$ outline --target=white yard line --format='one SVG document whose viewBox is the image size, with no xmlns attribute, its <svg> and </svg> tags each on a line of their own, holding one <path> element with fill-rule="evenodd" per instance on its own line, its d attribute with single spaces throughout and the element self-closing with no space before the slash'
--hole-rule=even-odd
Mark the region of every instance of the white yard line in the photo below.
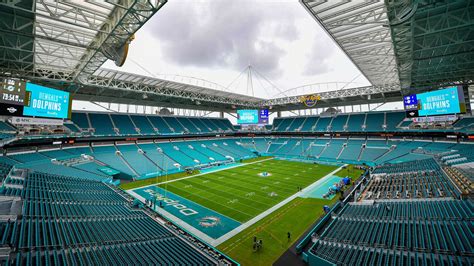
<svg viewBox="0 0 474 266">
<path fill-rule="evenodd" d="M 294 199 L 305 194 L 308 191 L 319 185 L 331 176 L 332 176 L 340 170 L 348 164 L 345 164 L 325 176 L 312 184 L 303 189 L 302 191 L 295 194 L 275 205 L 269 209 L 261 213 L 250 220 L 242 224 L 236 228 L 224 235 L 215 240 L 214 239 L 208 243 L 214 246 L 217 246 L 221 244 L 259 221 L 272 213 L 285 205 Z"/>
<path fill-rule="evenodd" d="M 155 185 L 159 185 L 163 184 L 170 183 L 195 177 L 217 172 L 235 168 L 253 164 L 262 162 L 274 159 L 275 158 L 267 158 L 269 159 L 265 159 L 253 162 L 248 163 L 244 163 L 232 166 L 227 168 L 217 169 L 216 170 L 189 176 L 171 180 L 167 181 L 159 182 L 152 184 L 147 185 L 126 190 L 128 192 L 130 192 L 134 190 L 139 189 L 146 187 Z"/>
<path fill-rule="evenodd" d="M 294 199 L 303 195 L 322 183 L 328 178 L 336 173 L 348 164 L 341 166 L 305 188 L 300 192 L 298 192 L 289 197 L 246 222 L 235 228 L 231 231 L 222 236 L 217 239 L 214 239 L 170 213 L 162 208 L 155 206 L 154 210 L 158 213 L 167 218 L 202 240 L 211 245 L 216 247 L 239 233 L 249 227 L 261 220 L 282 207 Z M 126 192 L 144 203 L 145 199 L 133 191 L 134 190 L 150 186 L 168 183 L 186 179 L 207 174 L 252 164 L 270 160 L 275 158 L 271 158 L 263 160 L 234 166 L 227 168 L 191 176 L 145 186 L 128 190 Z"/>
</svg>

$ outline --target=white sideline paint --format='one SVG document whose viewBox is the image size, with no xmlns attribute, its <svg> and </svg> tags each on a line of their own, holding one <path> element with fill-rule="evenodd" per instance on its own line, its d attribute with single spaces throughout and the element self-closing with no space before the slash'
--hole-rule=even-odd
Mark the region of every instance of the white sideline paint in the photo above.
<svg viewBox="0 0 474 266">
<path fill-rule="evenodd" d="M 308 186 L 301 191 L 296 193 L 256 216 L 250 220 L 233 229 L 233 230 L 222 236 L 217 239 L 214 239 L 204 233 L 163 209 L 155 206 L 154 210 L 158 213 L 174 222 L 181 227 L 210 245 L 216 247 L 239 233 L 249 227 L 261 220 L 282 207 L 294 199 L 305 194 L 308 191 L 319 185 L 331 176 L 332 176 L 344 167 L 348 165 L 344 163 L 344 165 L 327 174 L 327 175 Z M 134 190 L 154 185 L 163 184 L 186 179 L 234 168 L 274 159 L 275 158 L 269 158 L 263 160 L 234 166 L 227 168 L 205 173 L 195 175 L 158 183 L 145 186 L 128 190 L 126 192 L 132 196 L 145 203 L 145 198 L 144 198 L 133 191 Z"/>
<path fill-rule="evenodd" d="M 296 193 L 270 208 L 256 216 L 250 220 L 242 224 L 238 227 L 234 229 L 226 234 L 215 240 L 214 239 L 208 243 L 214 246 L 217 246 L 221 244 L 239 233 L 249 227 L 256 223 L 267 216 L 285 205 L 289 202 L 298 197 L 304 194 L 308 191 L 319 185 L 331 176 L 332 176 L 344 167 L 348 165 L 346 164 L 343 165 L 312 184 L 308 186 L 301 191 Z"/>
<path fill-rule="evenodd" d="M 185 222 L 172 214 L 168 212 L 163 208 L 161 208 L 157 206 L 155 206 L 153 210 L 163 216 L 172 221 L 180 227 L 186 230 L 203 241 L 209 244 L 213 241 L 215 240 L 214 239 L 203 233 L 194 227 Z M 145 203 L 145 198 L 144 198 L 133 191 L 127 191 L 128 194 L 139 200 L 143 203 Z"/>
<path fill-rule="evenodd" d="M 131 192 L 134 190 L 139 189 L 150 186 L 157 185 L 165 184 L 174 182 L 191 178 L 217 172 L 235 168 L 253 164 L 262 162 L 274 159 L 273 157 L 271 158 L 269 158 L 253 162 L 248 163 L 244 163 L 232 166 L 227 168 L 217 169 L 216 170 L 189 176 L 184 177 L 167 181 L 160 182 L 143 186 L 141 187 L 137 187 L 132 189 L 126 190 L 126 191 L 130 193 Z"/>
</svg>

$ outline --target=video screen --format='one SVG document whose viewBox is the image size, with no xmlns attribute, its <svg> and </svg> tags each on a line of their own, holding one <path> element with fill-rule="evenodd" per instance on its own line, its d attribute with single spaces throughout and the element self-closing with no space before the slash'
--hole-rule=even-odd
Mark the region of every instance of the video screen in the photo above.
<svg viewBox="0 0 474 266">
<path fill-rule="evenodd" d="M 237 123 L 243 125 L 249 125 L 254 124 L 252 125 L 263 124 L 268 124 L 268 120 L 269 116 L 268 109 L 263 109 L 259 110 L 237 110 Z"/>
<path fill-rule="evenodd" d="M 465 112 L 465 104 L 461 86 L 454 86 L 435 91 L 409 95 L 404 97 L 404 106 L 408 117 L 429 116 L 455 114 Z"/>
<path fill-rule="evenodd" d="M 27 99 L 23 112 L 23 116 L 29 116 L 51 118 L 55 118 L 64 119 L 69 118 L 71 105 L 70 104 L 70 96 L 68 92 L 53 89 L 35 84 L 31 83 L 26 84 Z"/>
</svg>

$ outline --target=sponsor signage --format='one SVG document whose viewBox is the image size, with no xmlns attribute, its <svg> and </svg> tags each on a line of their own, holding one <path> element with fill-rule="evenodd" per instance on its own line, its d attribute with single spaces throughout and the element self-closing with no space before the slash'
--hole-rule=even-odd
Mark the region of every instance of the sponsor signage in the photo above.
<svg viewBox="0 0 474 266">
<path fill-rule="evenodd" d="M 406 111 L 406 117 L 410 118 L 414 118 L 419 116 L 418 110 L 409 110 L 411 111 Z"/>
<path fill-rule="evenodd" d="M 454 121 L 458 118 L 457 117 L 456 115 L 447 115 L 445 116 L 439 116 L 421 117 L 416 117 L 412 119 L 414 123 L 415 122 L 419 122 L 417 123 L 426 122 L 439 122 Z"/>
<path fill-rule="evenodd" d="M 23 106 L 21 105 L 19 105 L 2 103 L 0 105 L 0 115 L 11 116 L 15 116 L 22 115 L 23 113 Z"/>
<path fill-rule="evenodd" d="M 31 125 L 47 125 L 58 126 L 63 125 L 63 120 L 57 119 L 36 118 L 29 117 L 11 117 L 9 120 L 11 124 Z"/>
<path fill-rule="evenodd" d="M 300 102 L 304 104 L 305 106 L 310 108 L 314 107 L 321 98 L 321 96 L 319 95 L 314 94 L 312 95 L 305 95 L 300 97 Z"/>
</svg>

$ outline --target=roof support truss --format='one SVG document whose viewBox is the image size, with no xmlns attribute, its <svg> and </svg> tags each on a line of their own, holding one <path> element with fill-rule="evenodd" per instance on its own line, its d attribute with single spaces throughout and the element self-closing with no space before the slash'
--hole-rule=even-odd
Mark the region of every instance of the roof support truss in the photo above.
<svg viewBox="0 0 474 266">
<path fill-rule="evenodd" d="M 163 6 L 166 2 L 166 0 L 149 0 L 145 1 L 131 0 L 125 0 L 120 2 L 121 6 L 117 6 L 107 20 L 102 26 L 88 48 L 86 52 L 82 57 L 79 64 L 76 67 L 73 76 L 74 80 L 80 76 L 86 77 L 93 74 L 107 59 L 100 49 L 108 46 L 118 49 L 125 44 L 137 30 Z"/>
</svg>

